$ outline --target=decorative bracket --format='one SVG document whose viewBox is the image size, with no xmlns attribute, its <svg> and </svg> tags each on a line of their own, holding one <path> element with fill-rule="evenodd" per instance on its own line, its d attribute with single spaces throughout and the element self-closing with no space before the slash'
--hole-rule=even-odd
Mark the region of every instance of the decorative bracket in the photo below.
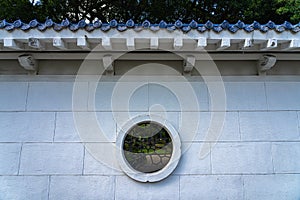
<svg viewBox="0 0 300 200">
<path fill-rule="evenodd" d="M 184 74 L 188 75 L 192 75 L 191 74 L 192 69 L 196 66 L 195 65 L 196 60 L 194 56 L 187 56 L 186 60 L 184 60 L 183 70 Z"/>
<path fill-rule="evenodd" d="M 21 66 L 26 70 L 27 70 L 29 74 L 36 74 L 38 69 L 38 63 L 36 59 L 31 55 L 27 54 L 23 54 L 25 55 L 20 55 L 18 58 L 18 59 L 20 66 Z"/>
<path fill-rule="evenodd" d="M 113 55 L 105 55 L 103 58 L 103 66 L 105 70 L 107 75 L 114 75 L 114 60 L 112 56 Z"/>
<path fill-rule="evenodd" d="M 258 64 L 258 71 L 259 75 L 266 75 L 266 71 L 270 70 L 275 65 L 277 60 L 276 56 L 268 54 L 266 55 L 264 55 L 259 59 Z"/>
</svg>

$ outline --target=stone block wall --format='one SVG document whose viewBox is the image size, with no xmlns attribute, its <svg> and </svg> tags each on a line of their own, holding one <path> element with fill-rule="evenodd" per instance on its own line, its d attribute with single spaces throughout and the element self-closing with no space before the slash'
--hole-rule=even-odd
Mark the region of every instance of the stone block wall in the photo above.
<svg viewBox="0 0 300 200">
<path fill-rule="evenodd" d="M 111 98 L 116 83 L 112 81 L 101 84 L 95 94 L 91 93 L 92 82 L 82 82 L 83 93 L 80 106 L 73 110 L 72 105 L 73 81 L 64 81 L 58 77 L 19 82 L 12 80 L 0 81 L 0 199 L 56 199 L 187 199 L 246 199 L 299 200 L 300 193 L 300 81 L 288 77 L 283 80 L 276 77 L 261 80 L 254 77 L 237 78 L 233 77 L 224 80 L 227 104 L 224 127 L 217 143 L 205 139 L 213 112 L 219 112 L 211 110 L 210 94 L 203 82 L 191 82 L 199 104 L 199 110 L 191 110 L 188 104 L 183 110 L 175 95 L 162 86 L 149 83 L 136 90 L 128 101 L 130 117 L 151 112 L 163 116 L 178 130 L 182 140 L 183 154 L 177 168 L 168 178 L 156 183 L 139 183 L 127 177 L 118 167 L 114 169 L 100 162 L 86 149 L 79 136 L 73 118 L 73 112 L 80 112 L 87 115 L 95 110 L 101 129 L 107 134 L 107 141 L 89 141 L 102 146 L 98 149 L 105 154 L 105 145 L 115 144 L 117 133 L 126 121 L 117 121 L 116 116 L 129 110 L 111 110 Z M 194 120 L 199 120 L 199 125 L 194 140 L 185 139 L 185 135 L 192 131 L 188 123 Z M 200 158 L 201 145 L 210 143 L 210 152 L 205 158 Z M 182 116 L 191 116 L 196 113 L 200 119 L 193 118 L 182 120 Z M 125 89 L 131 82 L 122 83 Z M 82 125 L 89 129 L 89 121 Z M 177 82 L 173 82 L 174 87 L 180 87 Z"/>
</svg>

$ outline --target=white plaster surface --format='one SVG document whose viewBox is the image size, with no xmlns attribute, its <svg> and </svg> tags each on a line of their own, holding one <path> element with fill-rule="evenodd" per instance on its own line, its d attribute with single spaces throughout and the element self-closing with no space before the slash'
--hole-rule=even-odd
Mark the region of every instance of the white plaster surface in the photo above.
<svg viewBox="0 0 300 200">
<path fill-rule="evenodd" d="M 14 200 L 40 199 L 47 199 L 48 197 L 48 180 L 49 180 L 48 176 L 0 176 L 0 199 L 7 200 L 13 199 Z"/>
<path fill-rule="evenodd" d="M 0 82 L 0 111 L 24 111 L 26 107 L 27 92 L 28 88 L 28 83 L 24 82 Z"/>
<path fill-rule="evenodd" d="M 293 199 L 299 199 L 300 195 L 300 174 L 278 174 L 274 175 L 254 175 L 244 176 L 244 200 L 257 199 L 262 200 L 264 199 L 277 200 L 288 199 L 286 200 Z"/>
<path fill-rule="evenodd" d="M 179 111 L 182 109 L 181 106 L 180 101 L 178 96 L 168 88 L 163 85 L 155 84 L 150 84 L 149 87 L 149 105 L 153 105 L 158 104 L 165 108 L 166 110 L 173 111 Z"/>
<path fill-rule="evenodd" d="M 74 83 L 70 82 L 30 82 L 29 87 L 27 105 L 27 110 L 30 111 L 73 111 L 72 104 L 72 99 L 73 89 Z M 80 95 L 79 106 L 74 110 L 87 110 L 88 87 L 88 83 L 78 83 L 78 86 Z"/>
<path fill-rule="evenodd" d="M 227 199 L 238 200 L 243 199 L 243 181 L 241 176 L 226 176 L 220 175 L 216 176 L 208 175 L 202 176 L 198 176 L 192 175 L 194 176 L 184 176 L 180 177 L 180 195 L 181 199 L 189 199 L 193 200 L 202 199 L 218 199 L 223 200 Z"/>
<path fill-rule="evenodd" d="M 80 140 L 75 124 L 73 114 L 72 112 L 57 112 L 56 117 L 55 132 L 54 141 L 57 142 L 79 142 Z"/>
<path fill-rule="evenodd" d="M 95 142 L 107 141 L 114 142 L 116 139 L 116 123 L 113 116 L 111 112 L 75 112 L 77 113 L 69 112 L 58 112 L 57 114 L 56 127 L 54 141 L 59 142 L 78 142 L 82 141 Z M 98 131 L 95 127 L 99 127 Z M 92 126 L 92 121 L 95 122 Z M 95 121 L 91 120 L 95 118 Z M 103 137 L 99 136 L 103 134 Z"/>
<path fill-rule="evenodd" d="M 20 171 L 20 175 L 34 175 L 57 174 L 82 174 L 83 166 L 83 144 L 74 144 L 58 143 L 56 144 L 38 143 L 36 144 L 24 144 L 22 148 Z"/>
<path fill-rule="evenodd" d="M 273 143 L 272 146 L 272 153 L 273 157 L 274 169 L 276 173 L 300 173 L 300 161 L 299 157 L 300 153 L 300 142 L 283 142 L 279 143 Z"/>
<path fill-rule="evenodd" d="M 210 126 L 211 128 L 211 123 L 213 123 L 213 116 L 212 118 L 213 113 L 218 114 L 215 112 L 197 112 L 199 113 L 191 112 L 181 112 L 180 115 L 181 116 L 179 121 L 180 125 L 180 129 L 181 135 L 183 141 L 209 141 L 209 139 L 206 139 Z M 217 135 L 219 135 L 218 140 L 219 141 L 240 141 L 239 118 L 238 113 L 236 112 L 225 112 L 224 114 L 223 125 Z M 186 123 L 191 123 L 196 124 L 197 128 L 195 130 L 194 126 L 186 126 Z M 195 136 L 192 138 L 188 137 L 192 132 Z M 185 119 L 186 116 L 195 116 L 197 117 L 192 117 Z"/>
<path fill-rule="evenodd" d="M 210 156 L 212 155 L 208 154 L 205 158 L 200 158 L 200 151 L 202 147 L 203 143 L 192 143 L 184 142 L 186 143 L 182 143 L 182 156 L 180 161 L 174 173 L 177 174 L 210 174 L 211 172 L 211 161 Z"/>
<path fill-rule="evenodd" d="M 300 110 L 300 83 L 286 80 L 277 81 L 277 77 L 264 81 L 250 77 L 228 78 L 225 84 L 227 105 L 223 130 L 217 143 L 204 139 L 210 126 L 212 114 L 220 112 L 209 108 L 211 103 L 210 96 L 204 83 L 191 82 L 200 106 L 200 110 L 191 110 L 192 106 L 187 104 L 184 111 L 178 107 L 178 100 L 161 86 L 151 84 L 142 85 L 128 100 L 129 111 L 122 105 L 116 103 L 116 110 L 112 109 L 110 100 L 115 87 L 114 82 L 105 82 L 98 88 L 94 100 L 91 90 L 93 82 L 81 82 L 82 92 L 81 106 L 73 114 L 72 105 L 73 82 L 62 81 L 58 75 L 55 79 L 49 78 L 45 81 L 11 82 L 0 82 L 0 199 L 34 199 L 192 199 L 240 199 L 247 200 L 300 199 L 300 181 Z M 175 171 L 165 180 L 155 183 L 139 183 L 126 176 L 119 168 L 114 150 L 107 147 L 114 147 L 117 133 L 120 129 L 130 118 L 145 114 L 154 114 L 166 119 L 179 133 L 182 143 L 182 157 Z M 124 82 L 120 87 L 115 102 L 121 102 L 128 92 L 127 88 L 139 84 L 134 82 Z M 87 131 L 89 135 L 81 143 L 74 121 L 74 115 L 80 118 L 79 129 Z M 200 152 L 204 143 L 212 148 L 204 159 L 200 159 Z M 108 138 L 99 138 L 96 129 L 97 125 L 107 134 Z M 92 125 L 92 116 L 96 118 L 96 126 Z M 179 96 L 186 93 L 181 88 Z M 195 131 L 195 138 L 188 137 Z M 190 96 L 184 96 L 185 100 L 190 100 Z M 181 84 L 170 82 L 177 87 Z M 199 122 L 196 128 L 192 124 Z M 95 110 L 92 106 L 95 99 Z"/>
<path fill-rule="evenodd" d="M 263 82 L 225 82 L 224 84 L 225 88 L 226 98 L 227 105 L 226 110 L 231 111 L 236 111 L 238 110 L 240 111 L 267 110 L 266 96 L 265 91 L 265 87 Z"/>
<path fill-rule="evenodd" d="M 126 176 L 117 176 L 116 179 L 116 194 L 115 198 L 119 200 L 125 200 L 130 199 L 134 200 L 145 199 L 159 199 L 170 200 L 179 199 L 179 177 L 177 176 L 170 176 L 164 180 L 161 181 L 154 184 L 152 183 L 140 183 L 133 180 Z"/>
<path fill-rule="evenodd" d="M 266 91 L 268 103 L 268 106 L 269 110 L 300 110 L 300 103 L 299 105 L 300 97 L 300 83 L 298 82 L 269 82 L 271 83 L 266 83 Z"/>
<path fill-rule="evenodd" d="M 101 159 L 101 157 L 94 155 L 87 150 L 85 150 L 84 167 L 84 174 L 89 175 L 102 175 L 106 176 L 111 175 L 121 175 L 125 174 L 123 172 L 117 164 L 112 164 Z M 105 145 L 103 144 L 98 144 L 101 145 Z M 104 154 L 106 153 L 104 152 L 103 152 Z"/>
<path fill-rule="evenodd" d="M 264 173 L 273 173 L 272 159 L 271 148 L 271 143 L 217 143 L 212 149 L 212 174 L 246 174 L 259 173 L 257 174 Z"/>
<path fill-rule="evenodd" d="M 117 135 L 121 129 L 127 122 L 136 117 L 144 115 L 157 116 L 166 120 L 177 130 L 178 130 L 180 125 L 182 122 L 179 121 L 180 112 L 175 112 L 171 111 L 171 112 L 160 109 L 154 110 L 150 109 L 152 108 L 151 106 L 149 111 L 141 112 L 112 112 L 114 120 L 117 124 Z"/>
<path fill-rule="evenodd" d="M 89 88 L 88 109 L 91 111 L 148 111 L 148 83 L 130 82 L 121 82 L 117 83 L 113 82 L 101 82 L 97 83 L 93 82 L 89 82 Z"/>
<path fill-rule="evenodd" d="M 150 108 L 153 105 L 158 104 L 165 108 L 165 110 L 172 111 L 193 111 L 208 110 L 208 92 L 205 83 L 190 82 L 192 83 L 186 82 L 180 82 L 176 83 L 172 82 L 171 83 L 167 82 L 159 82 L 157 83 L 149 83 L 149 104 Z"/>
<path fill-rule="evenodd" d="M 0 175 L 16 175 L 18 174 L 19 162 L 19 158 L 21 149 L 21 145 L 16 143 L 0 143 Z"/>
<path fill-rule="evenodd" d="M 92 199 L 109 199 L 114 200 L 114 176 L 51 176 L 51 181 L 50 188 L 49 199 L 54 200 L 65 200 L 69 199 L 71 200 Z"/>
<path fill-rule="evenodd" d="M 298 124 L 297 113 L 293 111 L 273 111 L 269 112 L 240 112 L 240 123 L 241 137 L 243 141 L 278 141 L 282 140 L 284 141 L 295 140 L 299 140 L 299 131 Z"/>
<path fill-rule="evenodd" d="M 0 112 L 0 141 L 3 142 L 51 142 L 53 139 L 54 133 L 55 117 L 55 113 L 47 112 Z"/>
</svg>

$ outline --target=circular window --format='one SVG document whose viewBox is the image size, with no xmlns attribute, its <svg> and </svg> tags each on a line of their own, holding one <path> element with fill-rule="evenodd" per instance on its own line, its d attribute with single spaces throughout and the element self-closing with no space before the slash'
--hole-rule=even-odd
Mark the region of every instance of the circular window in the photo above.
<svg viewBox="0 0 300 200">
<path fill-rule="evenodd" d="M 172 153 L 173 149 L 172 140 L 169 134 L 166 129 L 162 126 L 156 123 L 152 122 L 142 122 L 133 126 L 131 130 L 127 134 L 124 140 L 123 148 L 125 157 L 130 166 L 136 170 L 141 172 L 148 173 L 152 173 L 158 171 L 162 169 L 167 165 L 170 160 Z"/>
<path fill-rule="evenodd" d="M 175 129 L 164 120 L 159 117 L 147 116 L 140 116 L 133 119 L 124 126 L 120 132 L 117 139 L 117 143 L 119 151 L 119 157 L 118 159 L 121 167 L 128 176 L 136 180 L 143 182 L 153 182 L 161 180 L 171 174 L 177 165 L 181 154 L 180 147 L 180 139 Z"/>
</svg>

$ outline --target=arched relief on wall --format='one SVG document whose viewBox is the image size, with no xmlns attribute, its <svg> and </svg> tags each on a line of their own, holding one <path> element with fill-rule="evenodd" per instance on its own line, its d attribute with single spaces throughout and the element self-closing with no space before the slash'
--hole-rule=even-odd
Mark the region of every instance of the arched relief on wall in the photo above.
<svg viewBox="0 0 300 200">
<path fill-rule="evenodd" d="M 89 86 L 89 99 L 93 100 L 89 107 L 91 118 L 89 121 L 93 127 L 93 137 L 102 142 L 101 144 L 107 144 L 105 148 L 105 153 L 89 146 L 90 142 L 91 134 L 84 125 L 86 118 L 81 112 L 74 112 L 74 118 L 78 131 L 79 135 L 87 150 L 99 161 L 115 169 L 114 161 L 124 161 L 124 157 L 120 157 L 114 160 L 112 155 L 117 151 L 117 155 L 121 155 L 123 140 L 129 129 L 136 124 L 131 124 L 128 129 L 124 129 L 122 122 L 127 121 L 132 122 L 137 116 L 130 115 L 138 110 L 130 110 L 129 104 L 131 96 L 140 88 L 145 85 L 154 84 L 162 85 L 175 95 L 180 105 L 180 122 L 185 126 L 189 126 L 190 130 L 184 136 L 187 141 L 193 141 L 197 130 L 199 118 L 196 111 L 200 111 L 196 93 L 200 91 L 194 91 L 190 81 L 182 74 L 184 67 L 191 68 L 192 65 L 201 75 L 201 80 L 206 84 L 208 92 L 210 96 L 210 110 L 219 112 L 212 113 L 209 129 L 204 140 L 212 143 L 204 143 L 199 152 L 200 159 L 208 155 L 212 146 L 216 143 L 222 129 L 225 116 L 226 102 L 224 85 L 221 76 L 210 55 L 204 52 L 202 54 L 202 58 L 210 62 L 211 66 L 195 66 L 191 63 L 187 64 L 182 61 L 188 58 L 185 54 L 170 52 L 176 56 L 175 62 L 181 62 L 181 69 L 180 71 L 170 65 L 158 62 L 149 56 L 142 59 L 148 61 L 144 64 L 138 64 L 134 65 L 119 76 L 106 76 L 105 73 L 106 68 L 100 64 L 98 68 L 91 68 L 85 61 L 98 59 L 101 64 L 103 56 L 95 57 L 97 53 L 97 47 L 92 55 L 88 55 L 78 71 L 74 85 L 73 92 L 73 109 L 77 110 L 80 105 L 81 97 L 84 92 L 80 86 L 80 83 L 88 78 Z M 108 80 L 114 83 L 113 88 L 108 90 L 111 92 L 110 101 L 111 110 L 105 110 L 111 112 L 118 127 L 123 127 L 123 131 L 118 134 L 117 145 L 107 139 L 106 134 L 101 127 L 101 121 L 97 119 L 95 105 L 95 96 L 98 86 Z M 161 180 L 169 175 L 175 168 L 177 163 L 171 159 L 168 163 L 172 163 L 172 167 L 165 167 L 161 170 L 140 177 L 138 176 L 134 179 L 144 182 L 153 182 Z M 165 68 L 170 72 L 177 75 L 175 79 L 167 80 L 170 76 L 157 76 L 147 77 L 138 75 L 141 71 L 147 75 L 146 69 L 154 66 L 159 68 L 160 75 L 162 75 L 161 69 Z M 163 124 L 160 119 L 157 121 L 150 118 L 138 122 L 144 122 L 153 121 L 164 126 L 169 131 L 171 138 L 174 131 L 177 135 L 182 134 L 180 127 L 176 129 L 172 126 Z M 119 54 L 115 57 L 106 57 L 109 58 L 106 66 L 110 66 L 112 62 L 116 62 L 122 56 L 129 55 L 129 52 Z M 139 173 L 132 173 L 131 168 L 127 169 L 125 164 L 123 167 L 124 172 L 133 178 Z M 149 109 L 150 105 L 148 103 L 148 107 L 141 111 L 147 114 L 143 116 L 152 116 Z M 180 153 L 175 153 L 175 160 L 179 160 Z M 81 76 L 81 75 L 91 74 L 91 76 Z M 158 173 L 158 176 L 150 175 Z"/>
</svg>

